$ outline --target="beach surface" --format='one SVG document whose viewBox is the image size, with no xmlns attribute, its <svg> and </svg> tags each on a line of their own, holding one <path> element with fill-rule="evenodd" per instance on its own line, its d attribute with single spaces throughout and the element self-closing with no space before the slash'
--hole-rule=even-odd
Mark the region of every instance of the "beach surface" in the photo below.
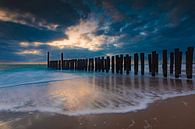
<svg viewBox="0 0 195 129">
<path fill-rule="evenodd" d="M 74 116 L 70 116 L 51 113 L 45 113 L 35 112 L 23 113 L 1 112 L 0 115 L 0 119 L 6 121 L 0 123 L 0 128 L 3 129 L 195 129 L 195 105 L 194 101 L 195 99 L 195 95 L 190 95 L 188 96 L 178 97 L 155 102 L 155 103 L 148 105 L 150 106 L 146 109 L 134 112 L 124 113 L 119 113 L 88 115 Z M 13 117 L 16 119 L 12 122 Z"/>
</svg>

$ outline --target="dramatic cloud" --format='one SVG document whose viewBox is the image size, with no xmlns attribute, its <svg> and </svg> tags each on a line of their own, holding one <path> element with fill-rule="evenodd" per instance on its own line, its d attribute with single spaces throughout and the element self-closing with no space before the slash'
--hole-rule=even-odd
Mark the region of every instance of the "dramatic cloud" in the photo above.
<svg viewBox="0 0 195 129">
<path fill-rule="evenodd" d="M 99 26 L 97 21 L 93 19 L 88 19 L 86 20 L 82 20 L 76 25 L 68 27 L 65 31 L 65 36 L 66 34 L 67 38 L 56 40 L 49 42 L 44 43 L 38 42 L 34 42 L 30 43 L 26 42 L 22 42 L 19 44 L 23 47 L 26 47 L 32 44 L 35 46 L 43 45 L 47 45 L 55 47 L 60 49 L 67 48 L 75 48 L 77 49 L 82 48 L 87 49 L 93 51 L 103 50 L 103 46 L 111 44 L 112 45 L 117 47 L 116 45 L 118 40 L 123 37 L 122 35 L 118 36 L 97 35 L 96 36 L 96 32 L 98 31 Z"/>
<path fill-rule="evenodd" d="M 12 22 L 25 25 L 34 27 L 39 28 L 43 28 L 53 30 L 54 30 L 60 25 L 49 23 L 48 24 L 45 20 L 41 19 L 37 19 L 36 17 L 29 13 L 24 13 L 21 15 L 20 13 L 7 11 L 7 10 L 0 9 L 0 21 Z"/>
<path fill-rule="evenodd" d="M 189 46 L 194 46 L 195 38 L 195 14 L 193 0 L 129 0 L 57 0 L 53 1 L 43 0 L 0 0 L 0 61 L 7 61 L 38 62 L 45 61 L 45 56 L 48 50 L 52 53 L 51 58 L 59 58 L 59 53 L 64 52 L 65 58 L 88 57 L 103 55 L 112 55 L 118 53 L 149 52 L 156 50 L 160 52 L 164 49 L 172 50 L 177 47 L 178 47 L 184 50 Z"/>
</svg>

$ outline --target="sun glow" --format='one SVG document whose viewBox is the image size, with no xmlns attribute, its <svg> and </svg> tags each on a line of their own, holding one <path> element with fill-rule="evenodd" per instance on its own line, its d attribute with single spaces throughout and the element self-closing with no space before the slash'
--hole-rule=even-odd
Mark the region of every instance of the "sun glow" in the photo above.
<svg viewBox="0 0 195 129">
<path fill-rule="evenodd" d="M 87 19 L 89 20 L 80 20 L 80 22 L 76 25 L 68 27 L 64 32 L 67 37 L 68 38 L 65 38 L 48 42 L 45 43 L 41 42 L 36 42 L 28 43 L 36 47 L 40 46 L 41 45 L 46 45 L 54 47 L 58 49 L 71 48 L 81 48 L 86 49 L 91 51 L 95 51 L 102 50 L 104 45 L 112 44 L 112 45 L 116 43 L 123 35 L 115 36 L 110 36 L 102 34 L 103 35 L 98 35 L 96 34 L 98 30 L 99 26 L 97 21 L 95 20 Z M 20 43 L 21 46 L 26 46 L 26 42 L 24 43 Z"/>
<path fill-rule="evenodd" d="M 114 37 L 103 35 L 98 35 L 94 34 L 96 33 L 98 28 L 98 24 L 97 22 L 93 20 L 90 20 L 84 21 L 82 19 L 78 25 L 69 27 L 65 32 L 65 34 L 69 37 L 66 39 L 58 40 L 46 43 L 48 44 L 48 45 L 56 47 L 62 49 L 66 47 L 69 48 L 84 48 L 93 51 L 101 50 L 102 49 L 101 46 L 106 43 L 111 43 L 119 38 L 119 36 L 114 36 Z"/>
<path fill-rule="evenodd" d="M 29 55 L 29 54 L 33 55 L 37 55 L 41 54 L 41 51 L 37 50 L 25 50 L 23 51 L 17 52 L 17 54 L 22 55 Z"/>
<path fill-rule="evenodd" d="M 92 85 L 88 85 L 90 84 L 85 82 L 87 82 L 87 80 L 79 80 L 79 85 L 74 85 L 76 84 L 71 81 L 66 81 L 66 83 L 61 82 L 51 83 L 50 84 L 51 88 L 49 91 L 49 92 L 53 97 L 54 95 L 57 100 L 64 100 L 63 106 L 70 111 L 76 111 L 80 109 L 82 110 L 83 109 L 93 101 L 95 101 L 99 96 L 100 95 L 97 89 L 95 89 Z"/>
</svg>

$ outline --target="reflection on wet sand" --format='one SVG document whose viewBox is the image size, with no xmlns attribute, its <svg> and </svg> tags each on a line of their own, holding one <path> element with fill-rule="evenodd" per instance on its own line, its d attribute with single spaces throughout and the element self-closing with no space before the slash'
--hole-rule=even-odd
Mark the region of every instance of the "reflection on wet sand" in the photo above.
<svg viewBox="0 0 195 129">
<path fill-rule="evenodd" d="M 131 89 L 141 89 L 139 90 L 150 89 L 158 90 L 165 89 L 169 90 L 184 89 L 189 88 L 189 90 L 193 90 L 193 85 L 194 81 L 192 80 L 173 79 L 165 78 L 159 78 L 145 77 L 139 76 L 141 77 L 119 76 L 115 75 L 111 75 L 109 76 L 99 77 L 95 77 L 87 78 L 89 83 L 97 87 L 102 88 L 102 90 L 108 89 L 107 90 L 118 92 L 117 91 L 119 88 L 120 90 L 124 87 L 125 87 L 130 90 Z"/>
<path fill-rule="evenodd" d="M 0 129 L 11 129 L 10 122 L 8 122 L 0 121 Z"/>
<path fill-rule="evenodd" d="M 48 92 L 55 102 L 62 106 L 64 111 L 70 113 L 81 113 L 92 112 L 90 113 L 105 112 L 109 110 L 116 112 L 123 110 L 123 108 L 127 109 L 135 109 L 141 105 L 147 104 L 147 102 L 153 101 L 157 99 L 166 98 L 166 96 L 172 96 L 170 95 L 176 96 L 180 94 L 184 94 L 193 90 L 194 90 L 193 84 L 194 84 L 193 80 L 179 80 L 172 79 L 144 77 L 140 76 L 136 77 L 125 76 L 115 75 L 109 75 L 105 76 L 95 76 L 84 78 L 77 79 L 73 80 L 68 80 L 61 82 L 48 83 L 49 88 Z M 146 103 L 143 104 L 142 101 Z"/>
</svg>

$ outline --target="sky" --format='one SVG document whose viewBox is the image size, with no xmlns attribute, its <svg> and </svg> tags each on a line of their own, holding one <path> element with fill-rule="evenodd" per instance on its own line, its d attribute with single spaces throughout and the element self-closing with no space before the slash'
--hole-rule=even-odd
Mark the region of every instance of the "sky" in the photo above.
<svg viewBox="0 0 195 129">
<path fill-rule="evenodd" d="M 0 0 L 0 62 L 44 62 L 46 59 L 46 53 L 50 51 L 52 60 L 60 58 L 60 53 L 63 52 L 65 58 L 81 58 L 115 54 L 120 53 L 149 52 L 156 50 L 160 52 L 164 49 L 172 50 L 175 48 L 180 48 L 184 50 L 189 46 L 195 46 L 195 0 Z"/>
</svg>

